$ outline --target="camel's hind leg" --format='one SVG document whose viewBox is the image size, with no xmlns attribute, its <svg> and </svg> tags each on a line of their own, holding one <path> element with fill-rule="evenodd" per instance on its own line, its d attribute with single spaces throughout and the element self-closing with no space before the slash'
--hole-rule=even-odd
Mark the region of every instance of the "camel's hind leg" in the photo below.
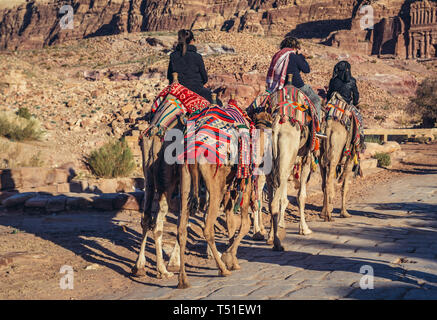
<svg viewBox="0 0 437 320">
<path fill-rule="evenodd" d="M 215 240 L 215 231 L 214 229 L 217 218 L 220 205 L 223 198 L 225 187 L 225 177 L 218 172 L 214 178 L 215 166 L 207 165 L 199 166 L 209 193 L 209 202 L 206 220 L 204 230 L 204 236 L 211 250 L 217 265 L 220 270 L 218 275 L 225 276 L 231 275 L 231 273 L 221 259 L 221 256 L 216 247 Z"/>
<path fill-rule="evenodd" d="M 158 274 L 158 278 L 165 278 L 172 277 L 173 273 L 167 271 L 163 257 L 162 242 L 163 233 L 165 218 L 168 211 L 168 206 L 166 194 L 162 194 L 159 203 L 159 212 L 158 212 L 156 224 L 153 230 L 154 239 L 155 239 L 156 252 L 157 262 L 156 260 Z"/>
<path fill-rule="evenodd" d="M 311 167 L 311 163 L 312 155 L 310 154 L 305 158 L 302 168 L 301 177 L 301 181 L 298 196 L 298 203 L 300 215 L 299 234 L 304 235 L 308 235 L 312 233 L 306 222 L 305 214 L 306 190 L 307 183 L 308 177 L 310 173 Z"/>
<path fill-rule="evenodd" d="M 351 216 L 346 209 L 347 205 L 347 195 L 349 190 L 351 175 L 352 177 L 353 161 L 349 158 L 346 162 L 344 169 L 344 180 L 342 188 L 342 200 L 341 217 L 346 218 L 352 217 Z"/>
<path fill-rule="evenodd" d="M 260 175 L 256 178 L 258 179 L 257 184 L 257 191 L 259 199 L 257 201 L 256 199 L 255 209 L 253 213 L 254 217 L 253 219 L 254 221 L 254 231 L 253 240 L 261 241 L 265 239 L 266 232 L 263 221 L 262 214 L 262 196 L 264 187 L 266 180 L 266 179 L 265 175 Z"/>
<path fill-rule="evenodd" d="M 181 167 L 181 181 L 180 185 L 181 190 L 180 194 L 181 198 L 181 210 L 178 223 L 178 232 L 177 239 L 180 249 L 180 270 L 178 278 L 178 288 L 182 289 L 190 287 L 188 279 L 185 268 L 185 252 L 187 237 L 187 228 L 189 216 L 189 210 L 188 210 L 191 187 L 191 178 L 188 167 L 189 166 L 185 165 Z"/>
</svg>

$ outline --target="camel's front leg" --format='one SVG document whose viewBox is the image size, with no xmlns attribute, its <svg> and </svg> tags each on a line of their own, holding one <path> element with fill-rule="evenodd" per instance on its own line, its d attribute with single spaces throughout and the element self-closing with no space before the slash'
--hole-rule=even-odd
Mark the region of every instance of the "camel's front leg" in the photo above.
<svg viewBox="0 0 437 320">
<path fill-rule="evenodd" d="M 299 234 L 304 235 L 308 235 L 312 233 L 306 222 L 305 213 L 306 192 L 307 180 L 310 173 L 311 167 L 311 163 L 312 155 L 308 155 L 305 160 L 303 164 L 301 175 L 301 180 L 299 192 L 298 197 L 298 201 L 300 217 L 299 230 Z"/>
<path fill-rule="evenodd" d="M 243 201 L 241 209 L 241 223 L 240 228 L 238 234 L 234 237 L 233 241 L 230 241 L 230 245 L 226 251 L 222 256 L 222 260 L 226 265 L 229 270 L 237 270 L 241 269 L 241 268 L 238 262 L 237 255 L 237 251 L 242 239 L 246 236 L 250 229 L 249 204 L 250 201 L 249 196 L 250 192 L 246 191 L 243 195 Z M 249 188 L 250 184 L 246 187 Z"/>
<path fill-rule="evenodd" d="M 132 269 L 132 274 L 135 276 L 145 276 L 146 274 L 145 264 L 146 264 L 145 254 L 145 250 L 147 242 L 148 234 L 148 226 L 144 226 L 144 215 L 142 218 L 143 231 L 143 235 L 139 254 L 135 265 Z"/>
<path fill-rule="evenodd" d="M 351 216 L 346 209 L 347 205 L 347 196 L 350 184 L 350 180 L 352 175 L 353 163 L 353 161 L 349 158 L 346 162 L 345 166 L 344 179 L 343 185 L 342 188 L 342 200 L 341 217 L 346 218 L 352 217 Z"/>
</svg>

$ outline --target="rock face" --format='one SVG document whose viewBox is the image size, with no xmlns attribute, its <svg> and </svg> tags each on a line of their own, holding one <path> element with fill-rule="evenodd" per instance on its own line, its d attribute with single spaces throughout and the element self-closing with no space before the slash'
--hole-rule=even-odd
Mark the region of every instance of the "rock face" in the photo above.
<svg viewBox="0 0 437 320">
<path fill-rule="evenodd" d="M 14 1 L 0 7 L 0 49 L 28 49 L 39 48 L 66 40 L 128 32 L 168 30 L 174 31 L 180 28 L 207 29 L 230 31 L 247 31 L 262 34 L 275 34 L 282 35 L 290 33 L 303 37 L 327 37 L 331 31 L 350 28 L 351 17 L 362 0 L 323 0 L 313 1 L 291 0 L 208 0 L 204 1 L 184 0 L 163 1 L 159 0 L 115 0 L 111 1 L 97 0 L 79 0 L 73 1 L 51 0 Z M 61 28 L 60 21 L 66 22 L 65 17 L 66 13 L 59 13 L 62 6 L 72 4 L 74 10 L 73 21 L 73 29 Z"/>
</svg>

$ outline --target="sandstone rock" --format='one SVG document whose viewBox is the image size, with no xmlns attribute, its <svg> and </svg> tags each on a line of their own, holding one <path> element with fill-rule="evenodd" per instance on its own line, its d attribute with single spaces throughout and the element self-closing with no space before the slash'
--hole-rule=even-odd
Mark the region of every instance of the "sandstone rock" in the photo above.
<svg viewBox="0 0 437 320">
<path fill-rule="evenodd" d="M 139 211 L 140 207 L 141 202 L 139 202 L 135 196 L 131 194 L 121 194 L 116 197 L 116 198 L 114 202 L 114 209 L 133 210 Z"/>
<path fill-rule="evenodd" d="M 93 198 L 93 200 L 92 204 L 93 208 L 105 211 L 110 211 L 114 210 L 114 202 L 118 195 L 116 194 L 104 194 L 104 195 L 96 197 Z"/>
<path fill-rule="evenodd" d="M 8 190 L 21 188 L 23 186 L 22 181 L 22 179 L 21 170 L 15 169 L 6 169 L 4 170 L 0 170 L 1 180 L 1 190 Z"/>
<path fill-rule="evenodd" d="M 82 197 L 68 197 L 66 201 L 66 209 L 69 210 L 80 210 L 92 207 L 92 200 L 88 198 Z"/>
<path fill-rule="evenodd" d="M 11 196 L 6 199 L 2 201 L 2 205 L 6 207 L 13 207 L 17 206 L 22 205 L 28 200 L 36 196 L 38 194 L 35 192 L 31 192 L 27 193 L 22 193 Z"/>
<path fill-rule="evenodd" d="M 24 206 L 28 208 L 45 208 L 47 203 L 49 199 L 49 196 L 43 196 L 39 195 L 29 199 L 25 202 Z"/>
<path fill-rule="evenodd" d="M 46 211 L 49 212 L 57 212 L 64 211 L 65 209 L 67 197 L 65 196 L 56 196 L 48 199 L 46 206 Z"/>
<path fill-rule="evenodd" d="M 29 167 L 27 168 L 22 168 L 20 169 L 22 182 L 24 188 L 34 188 L 44 186 L 46 183 L 46 178 L 48 175 L 50 170 L 46 168 L 37 168 Z"/>
<path fill-rule="evenodd" d="M 367 142 L 366 145 L 366 149 L 363 155 L 364 158 L 368 158 L 373 156 L 377 153 L 391 153 L 402 150 L 400 146 L 397 142 L 393 141 L 389 141 L 381 145 L 377 143 L 371 143 Z"/>
</svg>

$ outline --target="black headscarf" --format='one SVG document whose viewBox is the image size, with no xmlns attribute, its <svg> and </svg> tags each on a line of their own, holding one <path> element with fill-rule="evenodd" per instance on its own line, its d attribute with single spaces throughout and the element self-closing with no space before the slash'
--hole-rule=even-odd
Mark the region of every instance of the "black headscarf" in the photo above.
<svg viewBox="0 0 437 320">
<path fill-rule="evenodd" d="M 352 77 L 351 72 L 351 66 L 349 62 L 345 61 L 341 61 L 335 65 L 333 75 L 333 79 L 337 78 L 346 83 L 350 81 Z"/>
</svg>

